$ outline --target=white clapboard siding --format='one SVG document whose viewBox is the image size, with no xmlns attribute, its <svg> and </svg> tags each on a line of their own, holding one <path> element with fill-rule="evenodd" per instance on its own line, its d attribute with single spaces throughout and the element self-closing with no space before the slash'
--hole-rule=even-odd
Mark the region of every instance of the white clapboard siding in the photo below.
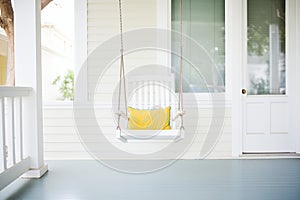
<svg viewBox="0 0 300 200">
<path fill-rule="evenodd" d="M 116 125 L 113 112 L 110 106 L 113 100 L 113 95 L 117 88 L 119 73 L 119 59 L 112 60 L 110 65 L 104 71 L 103 66 L 99 67 L 100 60 L 99 55 L 90 54 L 100 45 L 104 42 L 119 34 L 119 17 L 118 2 L 109 0 L 87 0 L 88 4 L 87 18 L 87 53 L 92 55 L 88 57 L 88 86 L 87 90 L 89 99 L 94 99 L 95 107 L 95 114 L 99 125 L 106 139 L 101 141 L 97 137 L 99 133 L 97 128 L 91 122 L 87 112 L 82 111 L 78 126 L 84 127 L 85 135 L 88 135 L 86 142 L 97 147 L 97 150 L 105 154 L 105 158 L 109 159 L 113 154 L 107 150 L 103 144 L 108 142 L 120 149 L 129 152 L 149 153 L 160 149 L 166 146 L 169 141 L 131 141 L 127 144 L 120 141 L 115 137 L 115 129 Z M 197 109 L 194 105 L 185 105 L 186 114 L 184 123 L 187 130 L 195 130 L 195 137 L 193 142 L 189 148 L 181 158 L 184 159 L 194 159 L 201 158 L 199 155 L 204 142 L 208 143 L 214 146 L 207 158 L 231 158 L 232 135 L 231 122 L 231 107 L 223 108 L 208 106 L 211 102 L 207 100 L 200 99 L 200 103 Z M 78 134 L 74 119 L 72 107 L 62 107 L 44 106 L 44 136 L 45 158 L 47 160 L 68 159 L 72 160 L 77 159 L 93 159 L 81 143 L 80 137 Z M 149 0 L 145 1 L 135 0 L 123 0 L 124 32 L 141 28 L 156 27 L 157 25 L 156 0 Z M 157 52 L 152 50 L 144 50 L 142 51 L 136 51 L 125 55 L 125 62 L 126 72 L 129 72 L 141 66 L 153 64 L 157 64 Z M 217 134 L 222 131 L 216 141 L 206 140 L 209 130 L 211 134 Z M 224 120 L 221 131 L 218 127 L 209 127 L 212 121 L 221 123 Z M 172 152 L 165 152 L 170 154 L 169 159 L 173 159 Z M 108 52 L 116 49 L 107 49 Z M 127 40 L 125 43 L 125 53 Z"/>
<path fill-rule="evenodd" d="M 87 24 L 88 44 L 88 54 L 90 54 L 104 42 L 119 34 L 119 10 L 117 1 L 88 0 Z M 156 0 L 145 1 L 133 0 L 127 0 L 122 2 L 124 32 L 141 28 L 156 27 Z M 101 88 L 94 94 L 93 88 L 97 85 L 107 89 L 107 85 L 102 85 L 99 81 L 99 72 L 103 72 L 103 68 L 98 66 L 100 61 L 98 55 L 88 57 L 88 83 L 89 99 L 95 96 L 95 99 L 102 101 L 111 101 L 112 97 L 106 94 L 101 95 Z M 131 71 L 134 67 L 153 63 L 156 59 L 156 52 L 144 51 L 137 52 L 133 52 L 125 56 L 126 71 Z M 104 82 L 110 81 L 111 89 L 116 89 L 116 84 L 118 79 L 119 69 L 119 62 L 117 59 L 100 78 Z M 127 41 L 125 40 L 125 44 L 124 48 L 126 53 L 126 45 Z M 106 51 L 110 51 L 108 48 Z M 109 76 L 114 76 L 113 78 Z"/>
<path fill-rule="evenodd" d="M 90 159 L 92 158 L 86 151 L 80 140 L 74 120 L 72 106 L 62 108 L 44 107 L 44 136 L 45 158 L 49 160 L 54 159 Z M 89 126 L 89 116 L 84 114 L 84 111 L 80 119 L 79 126 L 84 126 L 89 139 L 85 141 L 91 145 L 95 145 L 99 147 L 98 150 L 105 153 L 108 159 L 111 154 L 106 148 L 104 144 L 108 141 L 122 150 L 129 152 L 149 153 L 160 149 L 164 147 L 168 144 L 168 141 L 133 141 L 129 143 L 123 143 L 116 139 L 114 129 L 115 131 L 115 123 L 112 118 L 111 109 L 102 109 L 98 109 L 98 111 L 102 110 L 103 115 L 99 116 L 96 115 L 100 127 L 107 140 L 102 141 L 97 139 L 97 135 L 98 133 L 96 127 Z M 198 108 L 198 118 L 201 122 L 197 128 L 194 140 L 189 149 L 182 157 L 184 159 L 192 159 L 201 158 L 199 155 L 203 143 L 207 136 L 209 130 L 213 133 L 219 133 L 213 131 L 218 131 L 216 127 L 210 127 L 211 120 L 213 112 L 211 108 Z M 231 157 L 231 119 L 230 117 L 231 109 L 227 108 L 223 116 L 221 108 L 217 108 L 214 110 L 217 120 L 222 120 L 222 115 L 224 121 L 223 128 L 218 141 L 206 141 L 206 144 L 210 142 L 216 144 L 213 150 L 209 155 L 208 158 L 227 158 Z M 197 119 L 192 110 L 187 110 L 187 115 L 192 119 Z M 192 120 L 186 120 L 186 129 L 190 129 L 194 124 L 190 124 Z"/>
</svg>

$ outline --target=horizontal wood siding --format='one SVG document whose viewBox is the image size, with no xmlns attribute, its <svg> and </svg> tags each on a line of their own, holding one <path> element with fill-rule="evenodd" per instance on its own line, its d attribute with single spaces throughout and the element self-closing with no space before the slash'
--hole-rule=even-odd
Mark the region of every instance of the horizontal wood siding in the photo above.
<svg viewBox="0 0 300 200">
<path fill-rule="evenodd" d="M 119 60 L 117 60 L 110 65 L 112 66 L 107 66 L 107 70 L 104 74 L 102 69 L 106 66 L 101 66 L 101 59 L 106 59 L 101 52 L 95 54 L 101 45 L 120 33 L 119 26 L 119 12 L 118 1 L 102 0 L 88 0 L 87 26 L 88 54 L 90 55 L 88 58 L 88 96 L 90 100 L 93 96 L 96 100 L 111 101 L 112 97 L 108 95 L 106 91 L 100 90 L 103 88 L 110 91 L 115 89 L 119 74 Z M 131 0 L 122 1 L 123 25 L 123 31 L 126 32 L 141 28 L 156 27 L 156 1 L 154 0 L 147 1 Z M 153 63 L 156 59 L 156 51 L 138 51 L 125 56 L 125 65 L 127 73 L 135 67 Z M 125 37 L 124 44 L 124 50 L 125 52 L 128 42 Z M 116 51 L 115 47 L 113 45 L 112 49 L 106 48 L 105 51 Z M 93 88 L 96 86 L 100 86 L 99 91 L 94 92 Z M 119 43 L 116 48 L 120 48 Z M 120 53 L 118 49 L 116 54 Z M 101 77 L 98 76 L 101 72 Z"/>
<path fill-rule="evenodd" d="M 97 134 L 99 134 L 90 122 L 89 116 L 82 114 L 79 125 L 87 127 L 89 138 L 87 142 L 98 145 L 97 150 L 105 153 L 105 158 L 109 159 L 111 155 L 102 143 L 109 141 L 119 149 L 130 152 L 149 153 L 162 148 L 168 143 L 165 141 L 138 141 L 127 143 L 123 143 L 116 139 L 115 134 L 115 128 L 116 126 L 113 112 L 109 105 L 112 101 L 113 95 L 117 87 L 117 83 L 119 70 L 119 60 L 112 62 L 105 72 L 99 77 L 99 73 L 103 70 L 99 65 L 101 56 L 92 54 L 102 43 L 119 34 L 119 23 L 118 2 L 109 0 L 88 0 L 87 24 L 88 54 L 90 54 L 88 61 L 88 99 L 94 98 L 95 102 L 103 106 L 95 111 L 98 123 L 107 140 L 103 141 L 97 141 Z M 181 158 L 184 159 L 197 159 L 203 146 L 204 140 L 206 144 L 216 145 L 207 158 L 231 158 L 231 108 L 227 106 L 226 108 L 213 108 L 209 106 L 200 104 L 198 109 L 191 107 L 192 105 L 186 106 L 185 124 L 187 132 L 192 129 L 196 129 L 196 136 L 193 143 Z M 68 159 L 92 159 L 92 158 L 81 143 L 74 120 L 73 112 L 71 107 L 44 107 L 44 124 L 45 160 Z M 149 0 L 145 1 L 135 0 L 123 0 L 124 31 L 128 31 L 141 28 L 150 27 L 156 27 L 156 0 Z M 144 50 L 131 53 L 125 56 L 126 71 L 129 72 L 137 67 L 149 64 L 155 64 L 157 61 L 157 52 L 148 50 Z M 217 131 L 217 127 L 210 127 L 212 121 L 217 122 L 222 122 L 224 118 L 220 137 L 215 141 L 206 140 L 209 130 L 213 132 Z M 225 110 L 225 116 L 222 115 L 222 109 Z M 126 50 L 126 40 L 124 49 Z"/>
<path fill-rule="evenodd" d="M 75 124 L 72 108 L 58 108 L 44 107 L 44 138 L 45 158 L 46 160 L 65 159 L 89 159 L 93 158 L 87 152 L 81 142 L 80 136 L 77 131 Z M 181 158 L 184 159 L 193 159 L 200 158 L 199 153 L 210 130 L 210 134 L 215 134 L 214 129 L 217 127 L 210 127 L 212 120 L 216 121 L 225 119 L 218 141 L 207 141 L 205 142 L 215 144 L 213 151 L 209 154 L 208 158 L 227 158 L 231 157 L 231 109 L 227 108 L 225 111 L 225 115 L 223 117 L 221 108 L 214 110 L 216 118 L 212 119 L 212 108 L 198 108 L 198 117 L 193 114 L 195 110 L 187 109 L 186 120 L 186 129 L 188 130 L 192 128 L 194 119 L 198 118 L 198 126 L 196 131 L 196 135 L 192 144 L 186 152 Z M 137 141 L 132 141 L 128 143 L 123 143 L 115 138 L 115 120 L 112 118 L 113 114 L 111 109 L 103 109 L 96 110 L 96 115 L 98 123 L 107 140 L 103 141 L 97 140 L 97 134 L 100 134 L 95 127 L 91 126 L 90 120 L 88 115 L 81 115 L 79 126 L 85 126 L 88 137 L 87 143 L 99 145 L 99 151 L 103 152 L 107 152 L 107 159 L 109 159 L 110 154 L 102 143 L 104 143 L 108 141 L 117 147 L 125 151 L 131 152 L 148 153 L 158 150 L 164 147 L 169 142 L 163 141 L 150 141 L 145 142 Z"/>
</svg>

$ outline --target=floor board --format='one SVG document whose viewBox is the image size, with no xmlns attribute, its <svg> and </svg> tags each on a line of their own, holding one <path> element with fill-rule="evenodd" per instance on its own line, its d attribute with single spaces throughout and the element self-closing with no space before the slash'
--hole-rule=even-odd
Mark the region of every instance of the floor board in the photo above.
<svg viewBox="0 0 300 200">
<path fill-rule="evenodd" d="M 173 200 L 194 200 L 213 200 L 217 199 L 224 200 L 300 200 L 300 159 L 269 159 L 267 160 L 181 160 L 166 168 L 153 173 L 141 174 L 129 174 L 116 171 L 104 166 L 96 161 L 47 161 L 50 169 L 48 173 L 41 179 L 18 179 L 0 192 L 0 199 L 25 200 L 103 200 L 158 200 L 162 199 Z"/>
</svg>

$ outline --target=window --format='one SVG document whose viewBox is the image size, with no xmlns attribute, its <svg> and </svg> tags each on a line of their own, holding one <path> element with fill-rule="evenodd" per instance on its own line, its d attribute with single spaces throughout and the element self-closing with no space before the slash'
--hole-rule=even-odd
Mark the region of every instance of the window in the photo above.
<svg viewBox="0 0 300 200">
<path fill-rule="evenodd" d="M 187 93 L 195 92 L 198 93 L 206 93 L 225 92 L 225 0 L 183 0 L 182 11 L 183 34 L 187 35 L 192 40 L 184 40 L 183 49 L 183 56 L 193 60 L 198 59 L 200 64 L 196 66 L 188 62 L 188 60 L 184 59 L 183 64 L 183 79 L 184 77 L 183 91 Z M 172 30 L 180 31 L 180 0 L 172 0 Z M 178 85 L 179 57 L 180 56 L 172 54 L 172 69 L 175 73 L 176 81 Z M 180 42 L 176 37 L 172 36 L 172 52 L 179 52 Z M 202 50 L 201 52 L 192 50 L 189 41 L 194 41 L 198 43 Z M 176 90 L 179 87 L 176 84 Z"/>
<path fill-rule="evenodd" d="M 46 104 L 49 102 L 66 101 L 73 101 L 74 81 L 73 51 L 74 35 L 74 1 L 55 0 L 42 10 L 41 17 L 41 35 L 42 55 L 43 89 L 43 99 Z"/>
<path fill-rule="evenodd" d="M 248 51 L 247 67 L 248 79 L 248 94 L 252 95 L 275 94 L 285 94 L 286 83 L 285 72 L 286 71 L 285 60 L 285 0 L 248 0 L 248 24 L 247 35 L 248 43 L 247 47 Z"/>
</svg>

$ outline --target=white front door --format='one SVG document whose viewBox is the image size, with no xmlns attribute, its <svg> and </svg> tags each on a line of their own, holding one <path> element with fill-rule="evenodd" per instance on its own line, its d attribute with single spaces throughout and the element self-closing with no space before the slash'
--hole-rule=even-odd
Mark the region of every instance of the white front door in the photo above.
<svg viewBox="0 0 300 200">
<path fill-rule="evenodd" d="M 293 41 L 287 36 L 291 35 L 293 29 L 292 25 L 293 21 L 292 14 L 292 1 L 286 0 L 246 0 L 244 6 L 245 16 L 244 59 L 243 72 L 242 107 L 243 153 L 295 152 L 296 150 L 294 135 L 290 130 L 290 119 L 293 108 L 290 107 L 291 97 L 291 85 L 295 84 L 295 79 L 291 73 L 296 66 L 292 63 L 293 51 L 289 51 L 289 47 Z"/>
</svg>

